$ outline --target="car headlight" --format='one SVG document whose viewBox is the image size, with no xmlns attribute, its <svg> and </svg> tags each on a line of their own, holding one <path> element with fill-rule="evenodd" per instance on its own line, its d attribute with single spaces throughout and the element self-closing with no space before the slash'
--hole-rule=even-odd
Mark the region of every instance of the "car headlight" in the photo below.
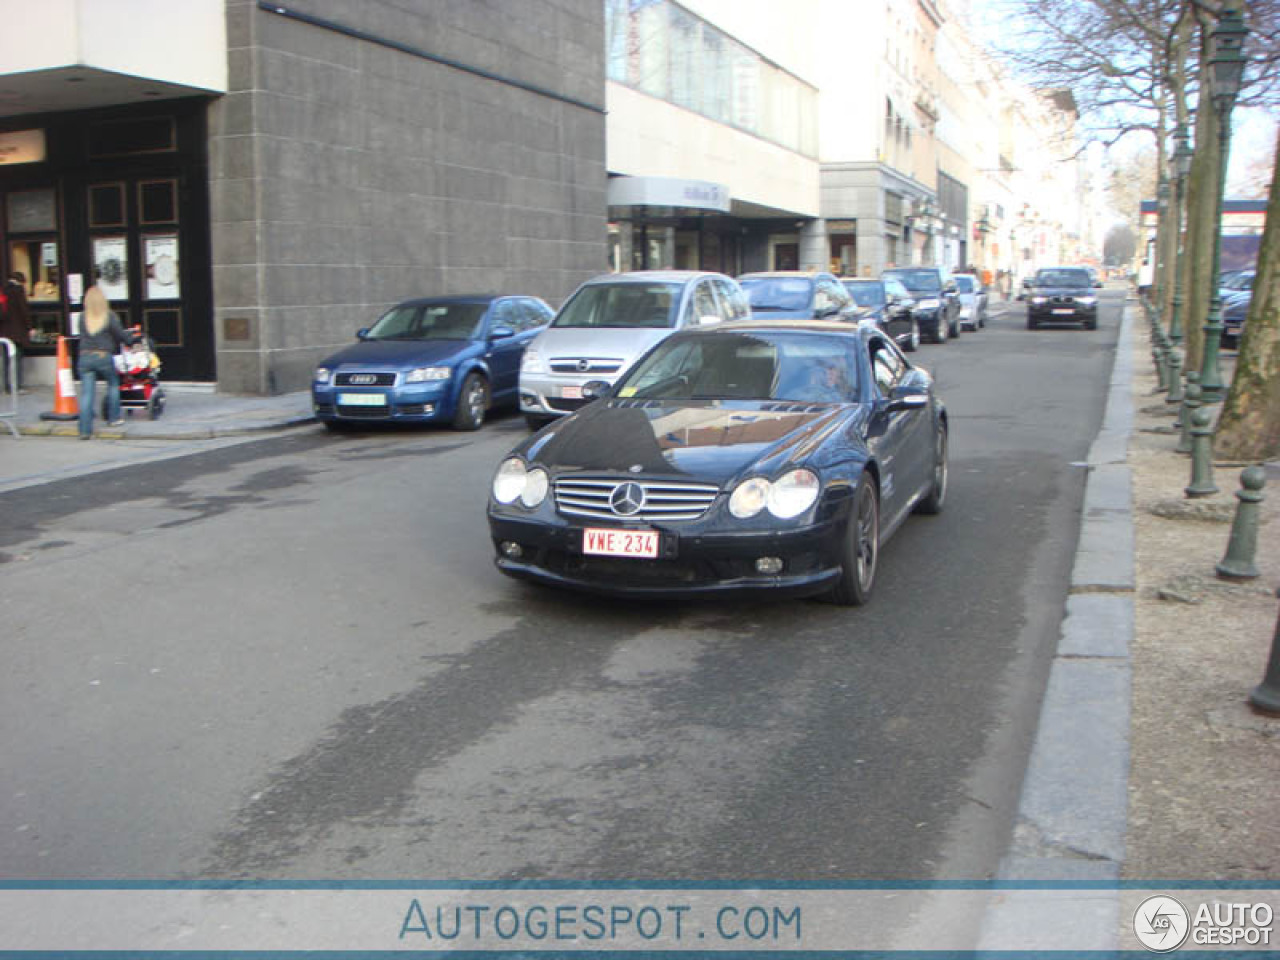
<svg viewBox="0 0 1280 960">
<path fill-rule="evenodd" d="M 313 381 L 317 384 L 327 384 L 331 382 L 332 371 L 324 367 L 318 367 L 315 371 Z"/>
<path fill-rule="evenodd" d="M 492 484 L 492 495 L 497 502 L 504 504 L 509 504 L 513 502 L 523 493 L 528 481 L 528 471 L 523 461 L 517 458 L 511 458 L 504 461 L 499 467 Z"/>
<path fill-rule="evenodd" d="M 768 501 L 770 484 L 766 479 L 759 477 L 753 477 L 743 482 L 736 487 L 730 497 L 729 506 L 730 514 L 739 519 L 748 519 L 760 513 L 765 507 Z"/>
<path fill-rule="evenodd" d="M 518 458 L 509 458 L 501 464 L 493 480 L 492 493 L 495 500 L 504 505 L 514 503 L 517 499 L 526 507 L 532 509 L 542 503 L 549 491 L 549 477 L 546 471 L 540 467 L 529 469 L 523 461 Z"/>
<path fill-rule="evenodd" d="M 450 367 L 426 367 L 410 370 L 405 379 L 405 383 L 435 382 L 448 380 L 453 372 Z"/>
<path fill-rule="evenodd" d="M 1094 306 L 1097 302 L 1097 297 L 1092 296 L 1077 297 L 1077 303 L 1084 306 Z"/>
<path fill-rule="evenodd" d="M 770 486 L 767 504 L 769 512 L 781 519 L 788 519 L 799 515 L 811 507 L 816 500 L 820 489 L 820 482 L 814 473 L 805 469 L 797 469 L 786 474 Z"/>
<path fill-rule="evenodd" d="M 542 372 L 542 364 L 540 355 L 535 348 L 531 347 L 525 350 L 522 356 L 520 369 L 522 373 L 537 373 Z"/>
<path fill-rule="evenodd" d="M 937 309 L 940 305 L 940 300 L 936 298 L 927 298 L 918 301 L 916 306 L 920 309 Z"/>
<path fill-rule="evenodd" d="M 526 507 L 532 509 L 542 503 L 546 496 L 549 488 L 549 477 L 545 469 L 535 468 L 528 471 L 524 488 L 520 495 L 520 501 Z"/>
<path fill-rule="evenodd" d="M 730 497 L 729 506 L 730 514 L 739 519 L 749 519 L 767 508 L 772 515 L 780 519 L 789 519 L 799 515 L 811 507 L 816 500 L 820 489 L 820 482 L 814 473 L 805 469 L 798 469 L 789 472 L 774 483 L 760 477 L 754 477 L 744 481 L 736 487 Z"/>
<path fill-rule="evenodd" d="M 1031 299 L 1031 303 L 1039 305 L 1043 304 L 1048 302 L 1048 298 L 1043 296 L 1033 296 Z"/>
</svg>

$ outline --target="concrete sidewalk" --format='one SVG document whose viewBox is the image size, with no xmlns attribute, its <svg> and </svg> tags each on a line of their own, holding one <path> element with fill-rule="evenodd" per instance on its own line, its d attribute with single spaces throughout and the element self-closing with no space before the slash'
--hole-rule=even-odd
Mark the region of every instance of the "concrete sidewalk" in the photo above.
<svg viewBox="0 0 1280 960">
<path fill-rule="evenodd" d="M 166 407 L 159 418 L 151 420 L 145 410 L 127 409 L 122 411 L 123 425 L 110 427 L 100 416 L 95 416 L 94 437 L 105 439 L 189 440 L 240 436 L 261 431 L 286 428 L 314 422 L 309 391 L 304 391 L 272 397 L 229 395 L 215 392 L 211 385 L 168 383 L 162 385 L 166 394 Z M 59 436 L 74 437 L 79 433 L 76 421 L 42 420 L 41 414 L 54 408 L 52 387 L 30 388 L 18 396 L 17 416 L 9 418 L 23 436 Z M 9 395 L 0 396 L 0 416 L 12 409 Z M 0 436 L 10 432 L 0 419 Z M 98 396 L 100 405 L 103 392 L 99 389 Z"/>
</svg>

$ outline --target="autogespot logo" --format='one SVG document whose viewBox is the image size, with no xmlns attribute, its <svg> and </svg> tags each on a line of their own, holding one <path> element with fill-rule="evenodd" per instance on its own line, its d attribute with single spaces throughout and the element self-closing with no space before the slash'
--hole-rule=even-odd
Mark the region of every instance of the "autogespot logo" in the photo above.
<svg viewBox="0 0 1280 960">
<path fill-rule="evenodd" d="M 1133 923 L 1134 933 L 1145 948 L 1153 952 L 1164 953 L 1177 949 L 1186 940 L 1190 926 L 1190 917 L 1184 906 L 1173 897 L 1158 895 L 1147 899 L 1137 908 Z"/>
</svg>

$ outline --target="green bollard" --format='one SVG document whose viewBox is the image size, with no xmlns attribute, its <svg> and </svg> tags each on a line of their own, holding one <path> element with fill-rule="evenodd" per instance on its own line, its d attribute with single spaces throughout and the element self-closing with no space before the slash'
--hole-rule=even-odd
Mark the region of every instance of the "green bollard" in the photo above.
<svg viewBox="0 0 1280 960">
<path fill-rule="evenodd" d="M 1212 414 L 1200 406 L 1191 413 L 1192 472 L 1191 481 L 1184 491 L 1187 498 L 1200 498 L 1210 496 L 1219 491 L 1213 481 L 1212 458 L 1211 448 L 1213 431 L 1209 426 Z"/>
<path fill-rule="evenodd" d="M 1253 689 L 1249 699 L 1251 706 L 1257 711 L 1272 716 L 1280 716 L 1280 616 L 1278 616 L 1268 663 L 1263 682 Z M 1280 590 L 1276 593 L 1280 597 Z"/>
<path fill-rule="evenodd" d="M 1169 361 L 1169 379 L 1168 394 L 1166 398 L 1166 403 L 1171 404 L 1181 403 L 1184 395 L 1182 380 L 1182 360 L 1176 348 L 1170 350 Z"/>
<path fill-rule="evenodd" d="M 1261 466 L 1251 466 L 1242 471 L 1240 477 L 1241 489 L 1235 493 L 1238 502 L 1227 549 L 1222 561 L 1215 566 L 1217 577 L 1226 580 L 1250 580 L 1261 575 L 1254 562 L 1260 518 L 1260 505 L 1265 498 L 1262 490 L 1266 481 L 1266 472 Z"/>
<path fill-rule="evenodd" d="M 1201 405 L 1201 391 L 1199 385 L 1199 373 L 1195 371 L 1190 371 L 1187 376 L 1188 381 L 1184 395 L 1184 400 L 1180 414 L 1180 421 L 1181 433 L 1179 442 L 1175 448 L 1175 452 L 1186 454 L 1192 453 L 1191 431 L 1190 433 L 1192 416 Z"/>
<path fill-rule="evenodd" d="M 1155 393 L 1165 393 L 1168 389 L 1168 368 L 1164 351 L 1159 345 L 1154 345 L 1152 353 L 1153 360 L 1158 381 Z"/>
</svg>

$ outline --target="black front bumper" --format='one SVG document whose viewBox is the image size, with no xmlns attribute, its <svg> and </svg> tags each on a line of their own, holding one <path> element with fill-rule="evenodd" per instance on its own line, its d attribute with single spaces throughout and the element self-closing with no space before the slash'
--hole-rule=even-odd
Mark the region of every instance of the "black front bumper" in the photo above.
<svg viewBox="0 0 1280 960">
<path fill-rule="evenodd" d="M 785 531 L 726 533 L 661 529 L 658 559 L 599 557 L 582 553 L 584 523 L 552 525 L 491 512 L 489 519 L 498 570 L 512 577 L 595 594 L 622 597 L 686 597 L 758 592 L 780 597 L 814 596 L 830 590 L 840 578 L 839 554 L 845 526 L 843 518 L 822 521 L 811 526 Z M 763 556 L 783 559 L 783 570 L 774 576 L 755 572 L 755 560 Z M 503 543 L 519 543 L 522 555 L 515 559 L 503 553 Z"/>
</svg>

